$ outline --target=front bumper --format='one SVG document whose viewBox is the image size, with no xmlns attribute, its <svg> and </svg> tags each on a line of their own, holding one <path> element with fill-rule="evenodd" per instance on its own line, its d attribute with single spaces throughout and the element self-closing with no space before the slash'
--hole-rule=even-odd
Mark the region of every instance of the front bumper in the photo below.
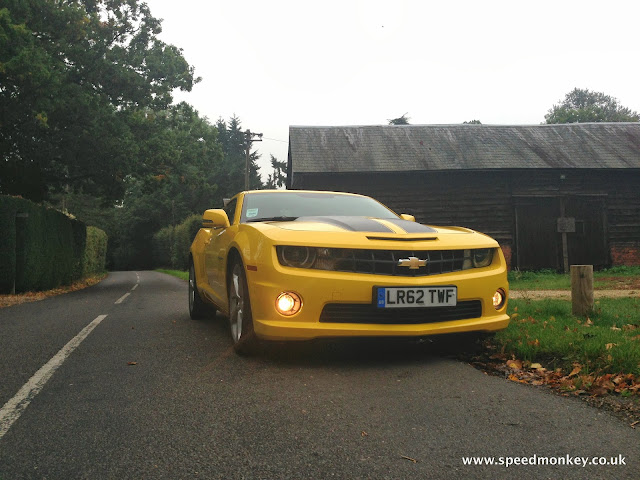
<svg viewBox="0 0 640 480">
<path fill-rule="evenodd" d="M 404 277 L 325 271 L 321 270 L 289 268 L 278 265 L 260 265 L 257 271 L 248 271 L 247 276 L 253 316 L 254 330 L 259 337 L 268 340 L 304 340 L 324 337 L 415 336 L 481 331 L 495 331 L 507 328 L 510 319 L 506 312 L 506 302 L 500 310 L 496 310 L 491 300 L 497 288 L 501 288 L 508 294 L 506 271 L 503 262 L 497 262 L 490 267 L 424 277 Z M 423 323 L 364 323 L 360 319 L 357 323 L 320 321 L 322 310 L 328 304 L 351 304 L 372 305 L 374 287 L 444 286 L 457 285 L 458 302 L 479 301 L 481 305 L 481 315 L 473 318 Z M 295 315 L 288 317 L 279 314 L 275 308 L 275 301 L 278 295 L 285 291 L 294 291 L 302 297 L 302 309 Z"/>
</svg>

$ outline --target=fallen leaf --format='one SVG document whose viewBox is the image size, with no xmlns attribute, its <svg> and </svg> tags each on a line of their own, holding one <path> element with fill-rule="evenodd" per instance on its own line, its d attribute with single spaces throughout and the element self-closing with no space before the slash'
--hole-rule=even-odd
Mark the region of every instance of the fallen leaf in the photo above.
<svg viewBox="0 0 640 480">
<path fill-rule="evenodd" d="M 364 437 L 368 436 L 368 433 L 366 431 L 362 431 L 361 434 L 362 437 Z"/>
<path fill-rule="evenodd" d="M 581 366 L 575 366 L 573 370 L 571 372 L 567 377 L 571 377 L 577 375 L 581 370 Z"/>
<path fill-rule="evenodd" d="M 506 362 L 507 367 L 514 369 L 521 370 L 522 368 L 522 362 L 519 360 L 510 360 Z"/>
<path fill-rule="evenodd" d="M 136 365 L 137 365 L 137 362 L 128 362 L 127 365 L 131 366 Z"/>
<path fill-rule="evenodd" d="M 614 347 L 618 345 L 615 343 L 607 343 L 605 346 L 607 350 L 611 350 Z"/>
<path fill-rule="evenodd" d="M 603 396 L 607 394 L 608 392 L 608 390 L 606 388 L 602 387 L 597 387 L 590 389 L 589 392 L 592 396 L 596 397 L 597 396 Z"/>
<path fill-rule="evenodd" d="M 517 376 L 513 374 L 511 374 L 508 376 L 508 380 L 520 383 L 527 383 L 527 381 L 523 379 L 522 379 Z"/>
<path fill-rule="evenodd" d="M 541 369 L 543 368 L 541 364 L 539 363 L 532 363 L 530 366 L 531 369 Z"/>
</svg>

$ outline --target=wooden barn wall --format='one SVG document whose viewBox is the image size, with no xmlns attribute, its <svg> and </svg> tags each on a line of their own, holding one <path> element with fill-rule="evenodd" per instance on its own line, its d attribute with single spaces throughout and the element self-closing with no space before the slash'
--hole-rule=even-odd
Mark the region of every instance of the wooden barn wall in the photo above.
<svg viewBox="0 0 640 480">
<path fill-rule="evenodd" d="M 610 249 L 619 246 L 630 246 L 640 250 L 640 170 L 615 171 L 607 170 L 575 170 L 510 170 L 494 171 L 370 173 L 304 173 L 294 173 L 292 187 L 296 189 L 329 190 L 345 191 L 372 196 L 399 213 L 413 214 L 419 222 L 439 225 L 461 225 L 483 232 L 495 238 L 503 245 L 515 245 L 515 210 L 518 199 L 525 197 L 575 197 L 585 196 L 602 198 L 605 206 L 607 237 Z"/>
<path fill-rule="evenodd" d="M 461 225 L 487 233 L 500 241 L 508 242 L 512 240 L 513 222 L 513 211 L 510 200 L 510 192 L 508 182 L 498 181 L 489 176 L 465 172 L 453 174 L 446 173 L 388 174 L 295 174 L 293 188 L 345 191 L 372 196 L 398 213 L 413 214 L 418 222 L 436 225 Z"/>
</svg>

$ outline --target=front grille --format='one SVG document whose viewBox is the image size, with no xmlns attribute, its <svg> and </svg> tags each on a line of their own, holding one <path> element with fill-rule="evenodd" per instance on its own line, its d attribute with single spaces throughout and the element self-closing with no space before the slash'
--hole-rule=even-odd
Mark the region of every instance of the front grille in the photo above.
<svg viewBox="0 0 640 480">
<path fill-rule="evenodd" d="M 482 303 L 478 300 L 459 302 L 455 307 L 398 308 L 385 309 L 369 304 L 327 304 L 321 313 L 320 322 L 327 323 L 394 324 L 416 324 L 440 322 L 476 318 L 482 317 Z"/>
<path fill-rule="evenodd" d="M 411 277 L 427 276 L 463 270 L 464 258 L 464 250 L 443 250 L 409 251 L 374 250 L 362 249 L 345 249 L 342 258 L 337 259 L 332 269 L 337 271 Z M 415 257 L 421 260 L 426 260 L 426 266 L 422 266 L 416 269 L 411 269 L 405 266 L 398 266 L 399 260 L 408 258 Z"/>
</svg>

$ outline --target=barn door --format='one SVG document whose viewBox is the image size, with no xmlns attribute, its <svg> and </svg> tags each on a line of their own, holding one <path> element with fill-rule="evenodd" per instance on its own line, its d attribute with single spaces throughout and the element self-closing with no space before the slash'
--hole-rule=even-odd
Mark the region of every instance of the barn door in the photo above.
<svg viewBox="0 0 640 480">
<path fill-rule="evenodd" d="M 590 264 L 599 269 L 609 265 L 606 231 L 605 203 L 603 197 L 591 196 L 572 196 L 570 197 L 520 197 L 515 199 L 516 229 L 516 267 L 522 270 L 563 269 L 565 250 L 563 239 L 563 232 L 566 239 L 566 253 L 568 257 L 568 264 Z"/>
<path fill-rule="evenodd" d="M 516 208 L 516 261 L 518 269 L 525 270 L 556 269 L 560 268 L 560 254 L 557 229 L 557 219 L 560 215 L 560 205 L 557 198 L 551 197 L 525 197 L 517 199 Z"/>
<path fill-rule="evenodd" d="M 575 219 L 575 232 L 567 234 L 568 252 L 570 264 L 579 264 L 594 265 L 594 268 L 604 268 L 609 264 L 606 234 L 606 220 L 604 200 L 602 197 L 576 197 L 565 198 L 565 216 Z"/>
</svg>

